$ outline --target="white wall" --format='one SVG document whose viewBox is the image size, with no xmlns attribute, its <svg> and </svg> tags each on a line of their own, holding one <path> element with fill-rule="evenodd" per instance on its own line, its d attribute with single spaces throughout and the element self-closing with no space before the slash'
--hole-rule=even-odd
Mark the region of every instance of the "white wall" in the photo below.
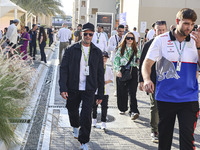
<svg viewBox="0 0 200 150">
<path fill-rule="evenodd" d="M 123 9 L 123 11 L 127 13 L 126 16 L 127 14 L 127 25 L 129 25 L 129 30 L 132 31 L 133 31 L 133 27 L 134 27 L 138 28 L 138 24 L 139 10 L 139 0 L 124 0 Z"/>
</svg>

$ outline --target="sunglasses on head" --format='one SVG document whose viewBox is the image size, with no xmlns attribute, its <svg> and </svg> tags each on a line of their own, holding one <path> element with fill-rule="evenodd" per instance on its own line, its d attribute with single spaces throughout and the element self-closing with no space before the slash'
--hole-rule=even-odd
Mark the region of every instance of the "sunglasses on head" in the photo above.
<svg viewBox="0 0 200 150">
<path fill-rule="evenodd" d="M 90 37 L 94 36 L 93 35 L 93 33 L 84 33 L 84 36 L 87 36 L 89 34 Z"/>
<path fill-rule="evenodd" d="M 134 40 L 134 37 L 126 37 L 127 40 L 131 40 L 129 39 Z"/>
</svg>

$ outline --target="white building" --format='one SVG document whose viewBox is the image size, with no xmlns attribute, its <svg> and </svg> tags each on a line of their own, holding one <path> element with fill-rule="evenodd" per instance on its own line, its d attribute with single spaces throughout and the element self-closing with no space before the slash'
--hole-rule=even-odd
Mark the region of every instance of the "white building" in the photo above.
<svg viewBox="0 0 200 150">
<path fill-rule="evenodd" d="M 78 24 L 83 24 L 87 22 L 91 22 L 91 23 L 95 24 L 96 20 L 96 13 L 99 12 L 107 13 L 111 13 L 115 14 L 113 16 L 115 17 L 116 10 L 116 0 L 74 0 L 74 6 L 73 11 L 74 13 L 72 26 L 75 28 L 77 25 Z M 114 19 L 113 19 L 115 23 L 115 18 Z"/>
<path fill-rule="evenodd" d="M 168 30 L 170 26 L 170 25 L 174 24 L 175 26 L 176 22 L 175 21 L 177 12 L 182 8 L 190 8 L 194 9 L 197 14 L 198 19 L 200 16 L 200 0 L 150 0 L 121 0 L 121 13 L 126 13 L 126 22 L 129 26 L 129 28 L 132 32 L 133 28 L 133 27 L 137 27 L 139 33 L 143 36 L 144 36 L 144 32 L 145 28 L 147 28 L 151 29 L 151 25 L 158 20 L 165 20 L 167 23 Z M 199 18 L 196 22 L 196 24 L 200 24 Z"/>
</svg>

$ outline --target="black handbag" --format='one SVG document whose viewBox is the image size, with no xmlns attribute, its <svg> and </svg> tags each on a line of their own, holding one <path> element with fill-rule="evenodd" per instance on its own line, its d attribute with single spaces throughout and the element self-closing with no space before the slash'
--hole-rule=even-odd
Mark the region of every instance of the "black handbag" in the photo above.
<svg viewBox="0 0 200 150">
<path fill-rule="evenodd" d="M 133 59 L 134 55 L 134 52 L 133 52 L 128 62 L 125 66 L 120 66 L 121 68 L 120 72 L 122 73 L 122 77 L 118 79 L 120 80 L 118 81 L 127 81 L 132 79 L 132 68 L 130 64 Z"/>
</svg>

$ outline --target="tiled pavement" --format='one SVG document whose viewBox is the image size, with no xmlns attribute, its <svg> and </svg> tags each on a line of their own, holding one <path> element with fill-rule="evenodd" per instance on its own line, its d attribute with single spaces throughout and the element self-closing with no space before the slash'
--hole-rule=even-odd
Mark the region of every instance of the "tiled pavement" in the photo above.
<svg viewBox="0 0 200 150">
<path fill-rule="evenodd" d="M 129 114 L 123 115 L 119 115 L 116 102 L 116 97 L 113 96 L 113 87 L 111 84 L 111 94 L 109 99 L 109 103 L 108 116 L 114 117 L 114 121 L 107 123 L 107 128 L 106 132 L 100 129 L 96 128 L 92 128 L 90 140 L 88 144 L 90 150 L 156 150 L 158 145 L 151 141 L 150 133 L 149 116 L 150 116 L 149 111 L 150 110 L 149 103 L 149 97 L 145 93 L 138 90 L 137 95 L 138 103 L 139 107 L 140 115 L 139 119 L 133 122 L 128 115 Z M 53 110 L 53 117 L 50 135 L 50 141 L 49 145 L 51 150 L 78 150 L 80 145 L 78 141 L 72 137 L 72 128 L 70 127 L 68 118 L 67 111 L 64 107 L 66 102 L 60 97 L 58 84 L 56 84 L 54 107 L 49 108 Z M 176 122 L 173 141 L 172 149 L 175 150 L 179 149 L 178 123 Z M 199 122 L 195 131 L 196 149 L 200 149 L 200 127 Z M 56 108 L 57 105 L 60 108 Z M 100 109 L 97 110 L 100 111 Z"/>
</svg>

